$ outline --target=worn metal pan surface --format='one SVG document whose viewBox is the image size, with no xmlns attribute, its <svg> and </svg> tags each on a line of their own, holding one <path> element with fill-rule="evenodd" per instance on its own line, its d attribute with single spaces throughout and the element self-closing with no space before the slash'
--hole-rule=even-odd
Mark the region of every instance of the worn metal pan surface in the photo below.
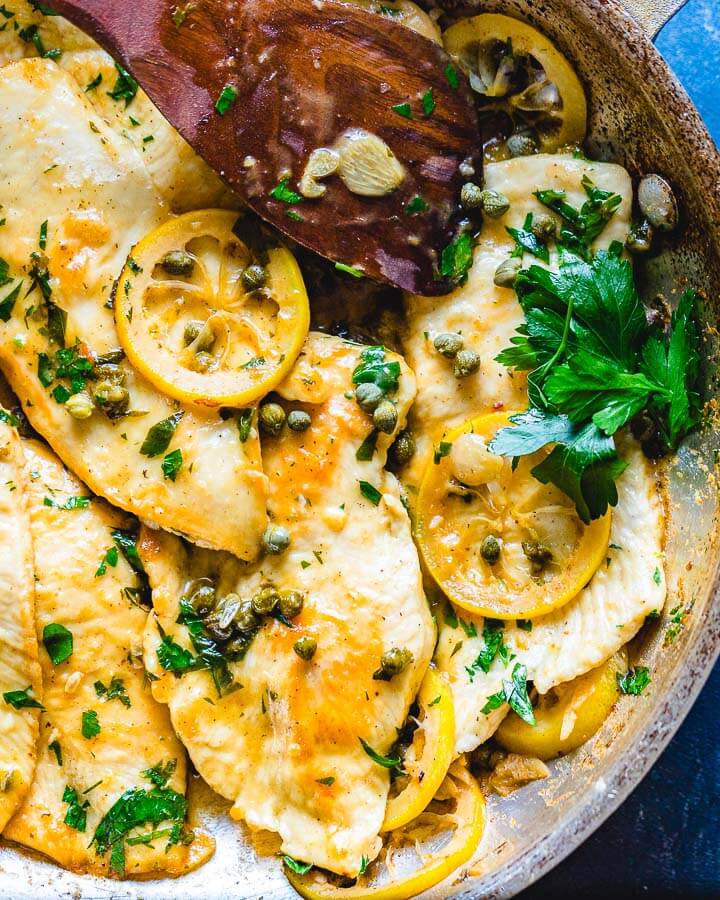
<svg viewBox="0 0 720 900">
<path fill-rule="evenodd" d="M 624 698 L 598 735 L 577 753 L 553 764 L 551 778 L 503 800 L 489 800 L 490 821 L 479 858 L 470 872 L 431 891 L 430 897 L 509 897 L 534 881 L 581 843 L 625 798 L 652 765 L 682 721 L 710 671 L 720 646 L 718 503 L 713 461 L 720 439 L 716 424 L 712 422 L 678 456 L 667 473 L 669 532 L 667 562 L 671 593 L 664 617 L 638 647 L 640 662 L 653 668 L 652 690 L 641 698 Z M 576 65 L 588 89 L 591 111 L 589 148 L 596 157 L 621 161 L 632 173 L 659 172 L 672 181 L 685 211 L 681 228 L 645 266 L 640 276 L 646 297 L 661 292 L 671 298 L 686 282 L 705 292 L 707 398 L 720 400 L 716 374 L 718 299 L 715 287 L 720 281 L 720 159 L 693 106 L 652 45 L 650 37 L 681 4 L 681 0 L 603 0 L 479 0 L 464 5 L 446 0 L 448 12 L 481 10 L 507 13 L 527 20 L 553 38 Z M 250 898 L 277 900 L 294 895 L 273 855 L 276 845 L 264 846 L 221 813 L 226 807 L 197 781 L 190 790 L 201 808 L 199 818 L 217 839 L 217 853 L 205 867 L 179 880 L 123 883 L 76 876 L 9 846 L 0 846 L 0 896 L 18 900 L 104 898 L 139 900 Z M 676 641 L 666 643 L 671 609 L 683 623 Z"/>
</svg>

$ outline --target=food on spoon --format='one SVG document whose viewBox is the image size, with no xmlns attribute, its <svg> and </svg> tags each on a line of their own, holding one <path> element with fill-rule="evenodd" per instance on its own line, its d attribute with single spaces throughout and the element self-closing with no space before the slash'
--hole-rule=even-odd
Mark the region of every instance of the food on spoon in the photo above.
<svg viewBox="0 0 720 900">
<path fill-rule="evenodd" d="M 95 115 L 77 84 L 49 59 L 27 59 L 0 69 L 0 145 L 6 173 L 0 184 L 0 204 L 8 213 L 2 236 L 2 252 L 14 296 L 0 322 L 0 364 L 31 421 L 68 466 L 96 493 L 151 523 L 249 559 L 256 557 L 265 523 L 265 477 L 261 470 L 257 432 L 254 426 L 238 428 L 239 416 L 175 403 L 130 366 L 120 346 L 113 315 L 113 287 L 135 243 L 157 228 L 166 214 L 137 153 Z M 81 393 L 84 410 L 75 399 L 67 409 L 67 401 Z M 96 408 L 88 417 L 88 397 Z M 116 287 L 124 295 L 125 282 Z"/>
<path fill-rule="evenodd" d="M 248 246 L 242 235 L 259 227 L 228 210 L 202 210 L 170 220 L 136 244 L 119 280 L 123 288 L 116 296 L 115 321 L 120 342 L 134 368 L 163 393 L 178 400 L 210 407 L 252 405 L 280 383 L 294 364 L 309 330 L 309 305 L 302 276 L 291 253 L 273 239 L 254 241 L 255 247 Z"/>
<path fill-rule="evenodd" d="M 37 757 L 39 711 L 42 707 L 42 686 L 34 618 L 34 596 L 33 555 L 25 490 L 24 460 L 19 439 L 13 425 L 18 420 L 10 413 L 0 408 L 0 784 L 0 834 L 25 797 L 32 781 Z"/>
<path fill-rule="evenodd" d="M 144 654 L 156 699 L 169 704 L 173 724 L 203 779 L 234 804 L 230 814 L 252 827 L 279 832 L 284 854 L 347 876 L 356 876 L 363 858 L 374 859 L 378 852 L 390 781 L 387 758 L 425 674 L 436 637 L 422 589 L 420 567 L 396 480 L 382 468 L 393 435 L 375 432 L 371 416 L 356 403 L 352 382 L 375 383 L 396 407 L 399 428 L 415 393 L 414 378 L 400 357 L 379 347 L 367 348 L 326 335 L 312 332 L 290 376 L 277 389 L 279 408 L 308 410 L 313 424 L 305 431 L 282 430 L 263 439 L 263 465 L 270 478 L 269 508 L 274 536 L 282 532 L 282 543 L 269 543 L 267 556 L 249 568 L 228 555 L 196 549 L 167 534 L 145 532 L 139 546 L 153 591 L 154 616 L 148 619 Z M 212 599 L 196 596 L 199 583 L 214 587 Z M 441 707 L 445 724 L 448 699 Z"/>
<path fill-rule="evenodd" d="M 8 838 L 47 855 L 70 870 L 119 877 L 179 875 L 204 862 L 214 849 L 211 839 L 192 832 L 186 822 L 186 763 L 184 750 L 172 730 L 165 708 L 154 700 L 147 689 L 141 661 L 143 631 L 146 619 L 147 585 L 127 518 L 90 494 L 85 486 L 67 471 L 51 451 L 37 441 L 23 441 L 31 536 L 35 549 L 36 623 L 41 636 L 42 700 L 38 762 L 30 792 L 4 832 Z"/>
<path fill-rule="evenodd" d="M 480 99 L 481 120 L 491 120 L 495 135 L 498 130 L 506 137 L 504 148 L 499 143 L 497 148 L 512 156 L 527 156 L 539 151 L 549 153 L 562 148 L 580 144 L 584 141 L 587 125 L 587 105 L 582 84 L 570 64 L 549 39 L 528 24 L 505 15 L 487 13 L 457 22 L 443 33 L 443 43 L 469 75 L 471 86 Z"/>
<path fill-rule="evenodd" d="M 546 614 L 572 600 L 588 583 L 606 556 L 611 524 L 610 514 L 585 526 L 570 499 L 553 485 L 544 485 L 532 476 L 532 468 L 548 458 L 545 450 L 516 464 L 492 453 L 489 446 L 496 433 L 510 422 L 506 412 L 484 415 L 444 434 L 434 454 L 429 458 L 417 501 L 416 537 L 426 565 L 446 596 L 460 607 L 475 614 L 513 620 Z"/>
</svg>

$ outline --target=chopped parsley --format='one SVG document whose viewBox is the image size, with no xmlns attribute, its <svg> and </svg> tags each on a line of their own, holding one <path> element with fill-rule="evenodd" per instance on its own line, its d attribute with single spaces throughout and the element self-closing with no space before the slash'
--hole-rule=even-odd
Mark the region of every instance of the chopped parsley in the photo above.
<svg viewBox="0 0 720 900">
<path fill-rule="evenodd" d="M 513 670 L 510 681 L 506 680 L 502 681 L 502 690 L 490 696 L 482 709 L 482 714 L 487 715 L 492 711 L 501 707 L 504 703 L 508 703 L 513 711 L 517 713 L 523 721 L 532 726 L 536 724 L 533 708 L 527 692 L 527 671 L 524 665 L 517 663 Z"/>
<path fill-rule="evenodd" d="M 21 280 L 0 302 L 0 320 L 3 322 L 8 322 L 12 315 L 16 303 L 18 299 L 23 285 Z"/>
<path fill-rule="evenodd" d="M 386 349 L 381 345 L 366 347 L 360 354 L 360 361 L 353 372 L 352 381 L 354 385 L 369 383 L 375 384 L 385 393 L 396 391 L 399 386 L 399 380 L 401 373 L 400 363 L 396 361 L 388 362 L 386 358 Z"/>
<path fill-rule="evenodd" d="M 442 459 L 448 456 L 452 449 L 452 442 L 440 441 L 437 447 L 434 448 L 433 459 L 435 465 L 439 464 Z"/>
<path fill-rule="evenodd" d="M 144 771 L 142 775 L 158 787 L 164 787 L 173 775 L 177 767 L 177 759 L 171 759 L 163 763 L 162 761 L 154 766 Z"/>
<path fill-rule="evenodd" d="M 73 496 L 62 502 L 58 502 L 53 498 L 46 496 L 43 500 L 44 506 L 66 511 L 70 511 L 89 508 L 92 497 Z"/>
<path fill-rule="evenodd" d="M 103 77 L 102 73 L 98 73 L 95 78 L 91 80 L 88 84 L 85 89 L 85 93 L 88 93 L 94 90 L 102 84 Z"/>
<path fill-rule="evenodd" d="M 452 240 L 442 251 L 440 263 L 440 275 L 449 279 L 458 284 L 464 283 L 473 261 L 473 242 L 470 234 L 464 232 Z"/>
<path fill-rule="evenodd" d="M 114 64 L 118 74 L 116 81 L 111 91 L 107 92 L 110 97 L 116 101 L 124 100 L 126 109 L 137 95 L 139 86 L 137 81 L 121 66 L 117 63 Z"/>
<path fill-rule="evenodd" d="M 631 669 L 625 674 L 617 673 L 616 675 L 618 686 L 623 694 L 639 696 L 649 684 L 651 680 L 648 667 L 639 666 Z"/>
<path fill-rule="evenodd" d="M 360 479 L 359 484 L 361 495 L 375 506 L 378 506 L 382 498 L 382 493 L 370 483 Z"/>
<path fill-rule="evenodd" d="M 196 4 L 193 2 L 189 2 L 184 4 L 178 4 L 174 9 L 171 15 L 172 20 L 176 27 L 179 28 L 183 25 L 189 15 L 193 10 Z"/>
<path fill-rule="evenodd" d="M 407 119 L 412 120 L 413 116 L 412 110 L 410 104 L 406 102 L 401 103 L 391 107 L 394 112 L 403 117 Z"/>
<path fill-rule="evenodd" d="M 94 688 L 97 696 L 107 702 L 114 700 L 118 700 L 121 704 L 127 708 L 131 708 L 131 701 L 126 689 L 123 680 L 113 675 L 108 685 L 99 680 L 94 683 Z"/>
<path fill-rule="evenodd" d="M 238 90 L 233 84 L 226 84 L 223 88 L 215 104 L 215 108 L 219 115 L 224 116 L 230 110 L 237 100 L 238 96 Z"/>
<path fill-rule="evenodd" d="M 457 90 L 460 84 L 457 70 L 452 63 L 448 63 L 444 70 L 445 77 L 452 90 Z"/>
<path fill-rule="evenodd" d="M 48 747 L 54 754 L 56 758 L 57 763 L 58 767 L 63 765 L 63 759 L 61 746 L 58 740 L 56 739 L 49 743 Z"/>
<path fill-rule="evenodd" d="M 516 243 L 516 250 L 510 255 L 514 257 L 522 257 L 524 252 L 528 252 L 545 263 L 549 263 L 549 250 L 546 244 L 537 237 L 531 230 L 534 216 L 530 212 L 524 221 L 523 228 L 519 229 L 508 227 L 507 231 Z"/>
<path fill-rule="evenodd" d="M 81 722 L 81 730 L 83 737 L 89 740 L 97 736 L 101 731 L 101 726 L 99 722 L 97 713 L 93 710 L 89 710 L 82 713 Z"/>
<path fill-rule="evenodd" d="M 283 179 L 271 190 L 270 195 L 272 198 L 290 205 L 301 203 L 304 199 L 301 195 L 291 190 L 288 186 L 290 178 Z"/>
<path fill-rule="evenodd" d="M 166 787 L 155 787 L 147 791 L 140 788 L 132 788 L 124 792 L 102 818 L 96 830 L 91 843 L 99 856 L 103 856 L 110 850 L 110 868 L 119 875 L 125 874 L 125 836 L 134 829 L 149 824 L 155 828 L 163 822 L 168 821 L 174 823 L 169 832 L 168 848 L 183 839 L 182 828 L 187 812 L 187 801 L 183 795 Z"/>
<path fill-rule="evenodd" d="M 436 102 L 433 93 L 433 89 L 429 88 L 424 94 L 422 98 L 422 102 L 423 114 L 426 118 L 432 115 L 436 108 Z"/>
<path fill-rule="evenodd" d="M 48 224 L 48 220 L 45 220 L 41 225 L 39 235 L 39 246 L 41 250 L 45 250 L 47 246 Z"/>
<path fill-rule="evenodd" d="M 108 566 L 112 567 L 116 567 L 119 559 L 119 551 L 117 546 L 109 547 L 104 555 L 95 573 L 95 577 L 101 577 L 106 574 Z"/>
<path fill-rule="evenodd" d="M 50 623 L 44 626 L 43 633 L 43 643 L 48 654 L 53 664 L 57 666 L 67 661 L 71 656 L 73 652 L 73 635 L 66 627 L 58 623 Z"/>
<path fill-rule="evenodd" d="M 175 482 L 183 464 L 183 457 L 182 450 L 178 448 L 167 454 L 163 459 L 161 465 L 162 472 L 165 479 Z"/>
<path fill-rule="evenodd" d="M 429 209 L 429 205 L 422 196 L 417 195 L 405 205 L 405 213 L 408 215 L 413 216 L 426 211 Z"/>
<path fill-rule="evenodd" d="M 247 441 L 250 435 L 254 416 L 254 409 L 248 408 L 239 411 L 236 419 L 240 440 L 243 444 Z"/>
<path fill-rule="evenodd" d="M 358 738 L 365 752 L 375 763 L 384 768 L 389 769 L 393 769 L 400 765 L 401 761 L 400 757 L 386 757 L 380 754 L 376 751 L 365 741 L 361 738 Z"/>
<path fill-rule="evenodd" d="M 87 825 L 87 816 L 86 811 L 90 804 L 87 800 L 81 803 L 77 790 L 67 785 L 63 791 L 62 801 L 69 805 L 63 820 L 65 824 L 79 832 L 85 832 Z"/>
<path fill-rule="evenodd" d="M 660 585 L 662 582 L 662 573 L 659 567 L 656 567 L 653 574 L 653 580 L 656 585 Z"/>
<path fill-rule="evenodd" d="M 283 861 L 286 866 L 294 872 L 300 875 L 307 874 L 312 868 L 312 863 L 303 863 L 287 855 L 283 855 Z"/>
<path fill-rule="evenodd" d="M 563 247 L 587 259 L 590 257 L 592 243 L 600 236 L 622 202 L 621 195 L 598 189 L 588 177 L 583 176 L 582 185 L 587 195 L 588 199 L 579 210 L 570 205 L 566 200 L 565 190 L 540 190 L 534 194 L 540 202 L 560 215 L 563 221 L 559 236 L 559 240 Z"/>
<path fill-rule="evenodd" d="M 373 429 L 358 448 L 356 452 L 356 460 L 365 462 L 370 461 L 373 457 L 376 449 L 379 433 L 376 429 Z"/>
<path fill-rule="evenodd" d="M 151 458 L 158 456 L 166 451 L 172 439 L 178 425 L 184 414 L 183 412 L 178 412 L 167 418 L 157 423 L 150 428 L 141 446 L 140 451 L 141 455 Z"/>
<path fill-rule="evenodd" d="M 27 689 L 4 692 L 2 695 L 4 702 L 16 709 L 23 709 L 30 708 L 43 710 L 44 706 L 31 696 L 32 687 L 28 687 Z"/>
<path fill-rule="evenodd" d="M 490 670 L 492 664 L 503 646 L 503 623 L 486 619 L 483 628 L 483 636 L 484 646 L 474 661 L 466 669 L 470 682 L 472 683 L 477 672 L 481 671 L 487 674 Z"/>
<path fill-rule="evenodd" d="M 351 276 L 358 279 L 364 277 L 364 273 L 361 269 L 339 262 L 335 262 L 335 270 L 342 272 Z"/>
<path fill-rule="evenodd" d="M 332 786 L 336 780 L 334 776 L 328 776 L 322 778 L 316 779 L 316 783 L 326 786 Z"/>
</svg>

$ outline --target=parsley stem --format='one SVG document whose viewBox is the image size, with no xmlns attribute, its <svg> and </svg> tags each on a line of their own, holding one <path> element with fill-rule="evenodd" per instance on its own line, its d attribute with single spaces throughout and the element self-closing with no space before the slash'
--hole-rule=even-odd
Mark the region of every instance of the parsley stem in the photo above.
<svg viewBox="0 0 720 900">
<path fill-rule="evenodd" d="M 530 375 L 528 379 L 533 384 L 541 398 L 545 407 L 548 408 L 550 405 L 537 379 L 542 378 L 548 373 L 564 354 L 567 347 L 574 304 L 574 298 L 570 296 L 567 307 L 562 337 L 560 342 L 554 354 L 548 362 L 535 372 Z"/>
</svg>

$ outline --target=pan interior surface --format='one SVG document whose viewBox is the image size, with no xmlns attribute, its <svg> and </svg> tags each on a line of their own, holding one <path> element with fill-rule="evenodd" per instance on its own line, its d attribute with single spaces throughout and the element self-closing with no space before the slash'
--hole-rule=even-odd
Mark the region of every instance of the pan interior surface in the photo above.
<svg viewBox="0 0 720 900">
<path fill-rule="evenodd" d="M 720 610 L 715 600 L 718 587 L 716 448 L 720 447 L 720 433 L 713 415 L 667 468 L 667 528 L 666 564 L 670 592 L 663 617 L 641 633 L 635 660 L 652 671 L 652 687 L 641 697 L 623 697 L 599 733 L 577 752 L 550 764 L 551 777 L 507 798 L 489 798 L 488 826 L 479 855 L 467 873 L 430 891 L 427 897 L 511 897 L 565 857 L 621 803 L 656 759 L 682 721 L 709 672 L 720 647 Z M 588 149 L 594 158 L 621 162 L 633 176 L 656 171 L 673 182 L 684 214 L 680 229 L 663 242 L 661 251 L 637 266 L 644 300 L 662 294 L 673 302 L 688 283 L 696 287 L 704 300 L 705 390 L 712 410 L 717 405 L 718 387 L 714 372 L 718 338 L 712 327 L 717 319 L 715 286 L 720 282 L 720 162 L 697 114 L 656 51 L 615 0 L 499 0 L 463 5 L 449 1 L 444 5 L 453 14 L 478 10 L 516 15 L 544 31 L 573 61 L 588 91 L 590 113 Z M 252 834 L 224 814 L 228 807 L 196 778 L 189 789 L 198 821 L 217 841 L 216 855 L 202 868 L 176 881 L 114 882 L 74 875 L 6 845 L 0 846 L 0 888 L 4 895 L 22 900 L 33 898 L 177 898 L 260 898 L 278 900 L 295 895 L 277 863 L 275 838 Z"/>
</svg>

